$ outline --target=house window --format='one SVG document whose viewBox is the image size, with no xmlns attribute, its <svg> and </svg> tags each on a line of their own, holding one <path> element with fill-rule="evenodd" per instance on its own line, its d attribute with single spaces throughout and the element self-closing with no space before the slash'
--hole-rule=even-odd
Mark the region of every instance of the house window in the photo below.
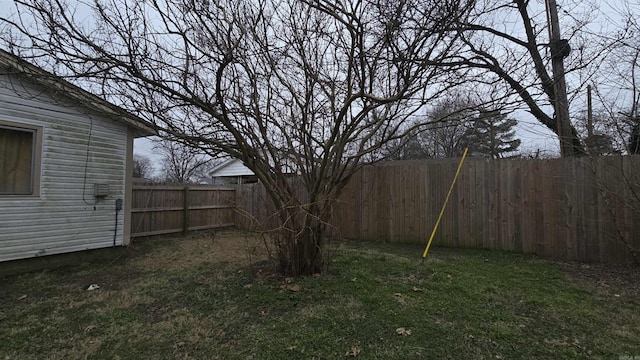
<svg viewBox="0 0 640 360">
<path fill-rule="evenodd" d="M 0 122 L 0 196 L 7 195 L 39 195 L 40 154 L 41 140 L 41 128 L 28 126 L 18 125 L 14 126 L 5 122 Z"/>
</svg>

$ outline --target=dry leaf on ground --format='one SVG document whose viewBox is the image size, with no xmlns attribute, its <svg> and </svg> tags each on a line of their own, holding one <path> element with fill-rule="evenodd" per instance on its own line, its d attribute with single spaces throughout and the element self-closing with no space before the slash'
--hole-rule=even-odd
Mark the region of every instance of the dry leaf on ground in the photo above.
<svg viewBox="0 0 640 360">
<path fill-rule="evenodd" d="M 97 328 L 97 326 L 95 325 L 89 325 L 84 328 L 84 332 L 87 333 Z"/>
<path fill-rule="evenodd" d="M 346 352 L 345 356 L 353 357 L 357 357 L 360 353 L 360 349 L 356 347 L 352 347 L 348 352 Z"/>
</svg>

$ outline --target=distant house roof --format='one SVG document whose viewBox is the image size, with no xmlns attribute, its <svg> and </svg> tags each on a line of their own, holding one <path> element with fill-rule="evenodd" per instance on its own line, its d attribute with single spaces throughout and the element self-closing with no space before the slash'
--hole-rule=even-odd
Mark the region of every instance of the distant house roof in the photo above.
<svg viewBox="0 0 640 360">
<path fill-rule="evenodd" d="M 252 171 L 243 164 L 241 160 L 237 159 L 230 159 L 214 167 L 209 173 L 209 177 L 228 177 L 249 176 L 254 175 L 253 171 Z"/>
<path fill-rule="evenodd" d="M 30 80 L 49 89 L 62 92 L 68 97 L 78 102 L 84 106 L 100 113 L 117 121 L 122 122 L 137 130 L 139 136 L 145 136 L 158 134 L 153 125 L 117 106 L 51 73 L 30 63 L 23 59 L 4 50 L 0 49 L 0 66 L 14 70 L 18 74 L 26 77 Z"/>
</svg>

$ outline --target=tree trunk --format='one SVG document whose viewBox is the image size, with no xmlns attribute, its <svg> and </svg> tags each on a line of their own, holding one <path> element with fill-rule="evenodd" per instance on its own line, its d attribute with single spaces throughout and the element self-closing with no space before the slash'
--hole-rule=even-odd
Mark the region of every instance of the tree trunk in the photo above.
<svg viewBox="0 0 640 360">
<path fill-rule="evenodd" d="M 323 235 L 319 228 L 311 229 L 307 228 L 296 238 L 291 252 L 290 267 L 287 271 L 293 275 L 308 275 L 321 274 L 326 271 L 326 266 L 323 248 Z"/>
<path fill-rule="evenodd" d="M 325 273 L 327 268 L 324 250 L 324 234 L 326 227 L 326 222 L 318 212 L 318 208 L 313 206 L 309 209 L 303 209 L 298 207 L 283 209 L 279 210 L 280 226 L 274 233 L 280 269 L 283 274 L 294 276 L 306 276 Z"/>
<path fill-rule="evenodd" d="M 279 241 L 281 245 L 278 249 L 279 264 L 281 272 L 286 275 L 297 276 L 306 276 L 325 273 L 326 269 L 326 265 L 324 253 L 323 226 L 317 226 L 313 228 L 294 229 L 290 228 L 282 228 L 278 230 Z"/>
</svg>

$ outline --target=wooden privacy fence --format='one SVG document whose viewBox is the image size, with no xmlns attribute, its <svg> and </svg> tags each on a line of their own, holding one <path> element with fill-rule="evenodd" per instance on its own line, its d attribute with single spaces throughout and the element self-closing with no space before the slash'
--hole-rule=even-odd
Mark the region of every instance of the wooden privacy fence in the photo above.
<svg viewBox="0 0 640 360">
<path fill-rule="evenodd" d="M 528 159 L 497 160 L 467 159 L 448 204 L 434 241 L 435 245 L 462 247 L 476 247 L 533 253 L 557 259 L 621 263 L 632 261 L 631 251 L 640 249 L 640 156 L 613 156 L 596 158 L 575 158 L 540 160 Z M 445 160 L 403 161 L 382 163 L 364 168 L 354 175 L 335 206 L 331 223 L 332 235 L 352 239 L 426 244 L 456 170 L 458 159 Z M 238 186 L 236 200 L 243 211 L 262 221 L 268 217 L 265 193 L 258 185 Z M 238 220 L 237 225 L 246 227 L 248 223 Z"/>
<path fill-rule="evenodd" d="M 235 189 L 229 188 L 194 186 L 134 185 L 133 189 L 132 210 L 132 237 L 137 237 L 202 230 L 230 226 L 234 225 L 234 208 Z"/>
</svg>

